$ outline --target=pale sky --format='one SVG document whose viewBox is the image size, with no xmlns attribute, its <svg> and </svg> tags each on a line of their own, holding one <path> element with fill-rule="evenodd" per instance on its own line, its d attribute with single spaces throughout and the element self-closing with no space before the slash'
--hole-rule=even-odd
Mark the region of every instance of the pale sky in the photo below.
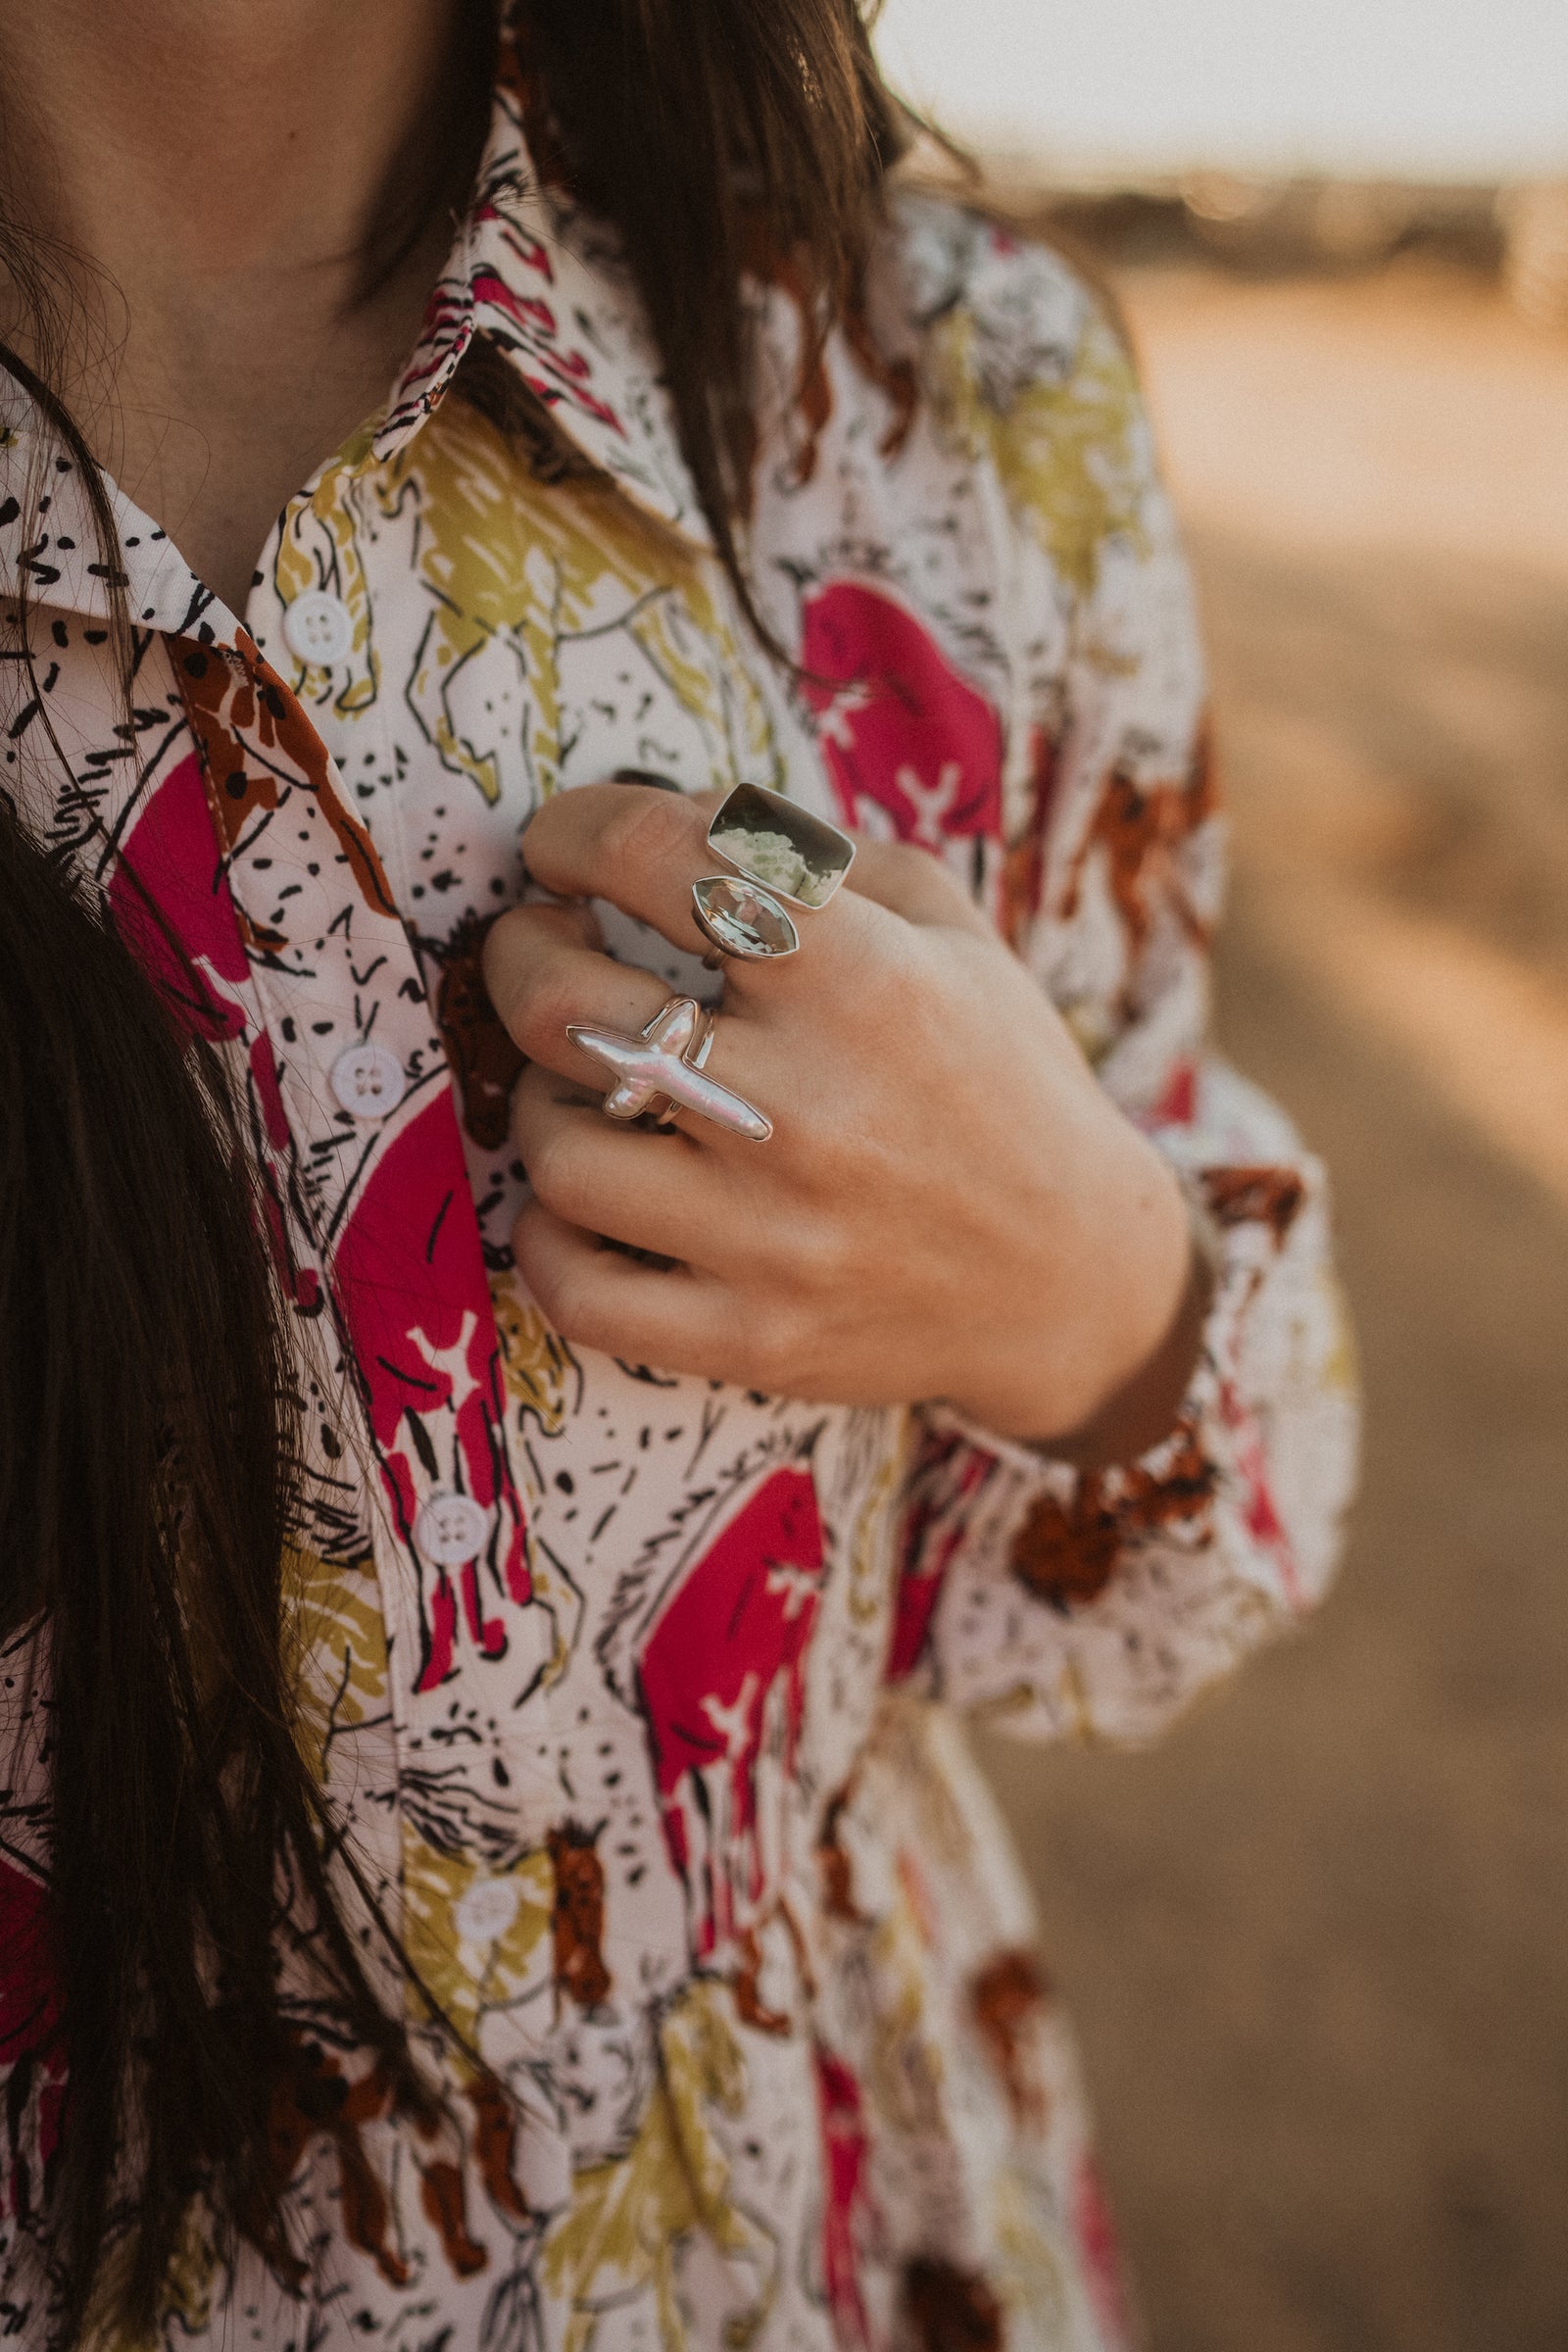
<svg viewBox="0 0 1568 2352">
<path fill-rule="evenodd" d="M 884 64 L 898 86 L 973 143 L 1071 165 L 1178 169 L 1195 164 L 1464 178 L 1568 174 L 1568 0 L 886 0 L 879 38 Z"/>
</svg>

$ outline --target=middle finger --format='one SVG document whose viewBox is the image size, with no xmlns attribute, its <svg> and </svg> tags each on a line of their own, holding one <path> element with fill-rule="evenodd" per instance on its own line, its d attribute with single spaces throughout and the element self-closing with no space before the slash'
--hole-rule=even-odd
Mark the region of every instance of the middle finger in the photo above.
<svg viewBox="0 0 1568 2352">
<path fill-rule="evenodd" d="M 497 920 L 485 945 L 484 970 L 493 1004 L 514 1042 L 534 1066 L 589 1090 L 603 1100 L 625 1073 L 574 1040 L 570 1032 L 575 1025 L 611 1032 L 638 1046 L 657 1014 L 676 1002 L 666 984 L 636 966 L 624 966 L 581 944 L 580 932 L 563 920 L 563 909 L 539 907 L 515 909 Z M 769 1058 L 765 1041 L 728 1014 L 719 1015 L 710 1053 L 697 1057 L 695 1064 L 740 1113 L 760 1111 L 764 1139 L 768 1114 L 753 1100 L 754 1070 Z M 686 1105 L 679 1116 L 682 1130 L 713 1152 L 734 1148 L 735 1138 L 698 1105 Z M 657 1092 L 684 1100 L 673 1069 L 661 1067 Z M 757 1077 L 766 1090 L 772 1083 L 759 1072 Z M 746 1152 L 756 1137 L 741 1138 Z"/>
<path fill-rule="evenodd" d="M 656 1134 L 606 1121 L 598 1106 L 536 1065 L 523 1072 L 514 1095 L 514 1137 L 535 1198 L 558 1218 L 590 1233 L 709 1271 L 722 1271 L 731 1261 L 732 1185 L 727 1163 L 679 1128 Z"/>
<path fill-rule="evenodd" d="M 493 1006 L 514 1041 L 531 1061 L 602 1093 L 609 1085 L 603 1065 L 568 1039 L 567 1024 L 586 1023 L 634 1033 L 643 1029 L 669 999 L 670 989 L 655 976 L 589 948 L 560 924 L 554 907 L 522 907 L 500 917 L 492 927 L 484 950 L 484 972 Z"/>
</svg>

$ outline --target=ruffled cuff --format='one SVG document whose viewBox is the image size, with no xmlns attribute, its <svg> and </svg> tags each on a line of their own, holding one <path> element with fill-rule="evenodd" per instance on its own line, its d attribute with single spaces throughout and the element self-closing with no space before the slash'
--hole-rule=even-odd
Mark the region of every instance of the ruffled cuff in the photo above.
<svg viewBox="0 0 1568 2352">
<path fill-rule="evenodd" d="M 1213 1288 L 1199 1359 L 1173 1430 L 1133 1462 L 1080 1471 L 939 1407 L 925 1413 L 911 1480 L 894 1675 L 959 1706 L 995 1708 L 1022 1736 L 1089 1735 L 1132 1742 L 1153 1736 L 1200 1691 L 1318 1598 L 1332 1571 L 1341 1515 L 1353 1479 L 1355 1411 L 1344 1316 L 1329 1268 L 1323 1178 L 1315 1163 L 1204 1165 L 1186 1139 L 1161 1139 L 1213 1244 Z"/>
</svg>

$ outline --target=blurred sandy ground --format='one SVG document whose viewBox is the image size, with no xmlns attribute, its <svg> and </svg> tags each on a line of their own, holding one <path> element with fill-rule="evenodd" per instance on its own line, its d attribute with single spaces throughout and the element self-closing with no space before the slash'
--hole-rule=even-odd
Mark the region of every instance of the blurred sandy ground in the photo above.
<svg viewBox="0 0 1568 2352">
<path fill-rule="evenodd" d="M 1220 1034 L 1232 1056 L 1286 1101 L 1336 1175 L 1345 1268 L 1360 1329 L 1369 1410 L 1365 1486 L 1342 1587 L 1323 1614 L 1147 1756 L 986 1749 L 1040 1891 L 1051 1960 L 1081 2025 L 1101 2119 L 1104 2158 L 1156 2352 L 1558 2352 L 1568 2346 L 1568 331 L 1527 325 L 1484 277 L 1408 260 L 1368 278 L 1242 281 L 1189 263 L 1120 275 L 1201 582 L 1235 829 L 1236 890 L 1220 965 Z"/>
</svg>

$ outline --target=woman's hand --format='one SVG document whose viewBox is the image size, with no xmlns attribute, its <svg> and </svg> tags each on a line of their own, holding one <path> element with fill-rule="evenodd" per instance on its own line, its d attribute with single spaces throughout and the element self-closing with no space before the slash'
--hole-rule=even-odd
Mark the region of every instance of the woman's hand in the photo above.
<svg viewBox="0 0 1568 2352">
<path fill-rule="evenodd" d="M 780 1395 L 848 1403 L 948 1400 L 989 1428 L 1090 1461 L 1134 1454 L 1168 1429 L 1192 1367 L 1200 1310 L 1188 1222 L 1174 1175 L 1104 1095 L 1050 1003 L 939 865 L 920 851 L 863 843 L 849 885 L 818 914 L 802 916 L 800 954 L 772 962 L 728 961 L 708 1072 L 767 1113 L 774 1134 L 759 1146 L 686 1113 L 665 1133 L 615 1125 L 598 1109 L 611 1075 L 566 1038 L 568 1021 L 639 1031 L 671 993 L 658 978 L 605 956 L 586 906 L 525 906 L 498 918 L 485 949 L 485 974 L 497 1011 L 530 1062 L 514 1091 L 514 1136 L 534 1193 L 514 1231 L 519 1267 L 545 1313 L 565 1338 L 629 1359 Z M 705 950 L 691 914 L 691 882 L 716 864 L 704 840 L 712 806 L 641 787 L 609 784 L 566 791 L 540 808 L 525 835 L 530 875 L 562 899 L 606 898 L 684 949 Z M 672 1262 L 655 1266 L 603 1245 L 606 1239 Z"/>
</svg>

